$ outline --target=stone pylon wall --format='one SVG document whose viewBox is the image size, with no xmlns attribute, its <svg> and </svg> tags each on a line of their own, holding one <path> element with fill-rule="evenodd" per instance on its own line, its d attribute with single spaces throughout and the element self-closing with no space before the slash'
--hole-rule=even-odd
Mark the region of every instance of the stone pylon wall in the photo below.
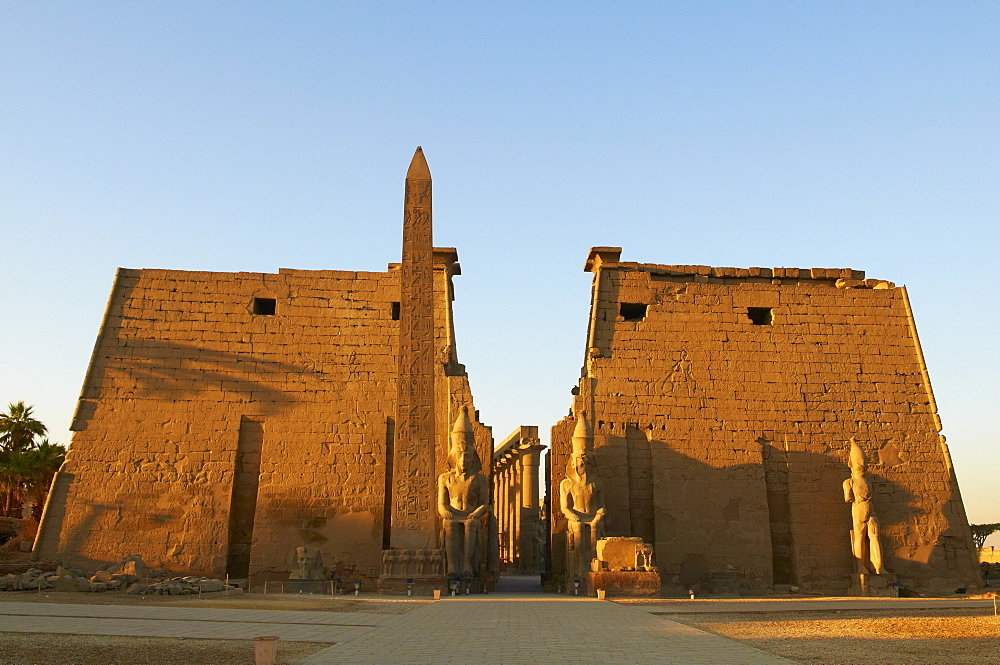
<svg viewBox="0 0 1000 665">
<path fill-rule="evenodd" d="M 278 274 L 119 270 L 73 424 L 75 434 L 46 511 L 35 552 L 83 563 L 115 561 L 127 554 L 140 554 L 149 565 L 218 577 L 233 566 L 234 542 L 252 519 L 248 572 L 259 578 L 287 578 L 292 550 L 299 545 L 318 546 L 326 564 L 345 579 L 378 577 L 384 538 L 386 453 L 395 415 L 398 323 L 393 303 L 399 300 L 398 270 L 392 265 L 387 273 L 283 270 Z M 449 426 L 463 404 L 475 415 L 465 369 L 457 361 L 451 312 L 452 274 L 457 272 L 453 251 L 440 254 L 435 265 L 435 375 L 438 472 L 445 470 Z M 492 443 L 491 432 L 474 417 L 477 447 L 488 470 Z M 275 314 L 254 314 L 254 298 L 274 299 Z"/>
<path fill-rule="evenodd" d="M 761 589 L 778 582 L 831 591 L 846 590 L 854 570 L 850 549 L 850 506 L 844 503 L 841 484 L 848 476 L 848 440 L 854 436 L 868 456 L 887 566 L 905 586 L 935 591 L 978 586 L 973 543 L 941 428 L 904 288 L 850 270 L 746 269 L 620 263 L 617 247 L 594 249 L 586 267 L 594 273 L 593 303 L 583 376 L 572 408 L 589 413 L 595 433 L 595 453 L 608 505 L 608 535 L 639 536 L 653 544 L 664 582 L 684 589 L 701 581 L 737 577 L 743 587 Z M 552 487 L 564 477 L 574 423 L 569 417 L 552 429 Z M 564 517 L 553 505 L 553 569 L 562 569 Z"/>
</svg>

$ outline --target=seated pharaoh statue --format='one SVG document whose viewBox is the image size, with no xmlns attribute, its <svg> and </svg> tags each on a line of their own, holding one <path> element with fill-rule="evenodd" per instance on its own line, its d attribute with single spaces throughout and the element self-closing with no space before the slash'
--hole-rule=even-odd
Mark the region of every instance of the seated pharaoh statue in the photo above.
<svg viewBox="0 0 1000 665">
<path fill-rule="evenodd" d="M 596 542 L 604 536 L 604 525 L 605 505 L 602 489 L 593 460 L 593 433 L 584 413 L 580 412 L 572 439 L 572 453 L 567 466 L 566 478 L 559 484 L 559 491 L 561 512 L 567 518 L 567 573 L 571 576 L 579 576 L 591 570 L 592 561 L 596 556 Z"/>
<path fill-rule="evenodd" d="M 449 577 L 471 579 L 477 575 L 482 557 L 482 517 L 488 513 L 490 492 L 488 480 L 482 472 L 482 465 L 474 446 L 473 430 L 467 407 L 463 407 L 455 422 L 451 434 L 451 443 L 448 457 L 449 469 L 438 477 L 438 510 L 443 522 L 447 573 Z"/>
<path fill-rule="evenodd" d="M 872 489 L 867 472 L 867 461 L 863 451 L 851 437 L 849 463 L 852 476 L 843 482 L 844 501 L 852 504 L 852 520 L 853 524 L 852 539 L 853 551 L 859 574 L 869 574 L 868 564 L 869 560 L 876 575 L 884 574 L 878 521 L 871 503 Z"/>
</svg>

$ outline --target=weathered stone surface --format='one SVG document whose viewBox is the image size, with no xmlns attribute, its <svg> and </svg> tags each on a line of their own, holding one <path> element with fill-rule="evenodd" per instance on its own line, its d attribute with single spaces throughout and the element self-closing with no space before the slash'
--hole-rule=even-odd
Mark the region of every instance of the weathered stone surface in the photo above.
<svg viewBox="0 0 1000 665">
<path fill-rule="evenodd" d="M 618 248 L 593 248 L 585 267 L 593 273 L 593 300 L 584 371 L 574 398 L 573 412 L 588 411 L 594 428 L 594 451 L 606 495 L 608 536 L 636 536 L 654 545 L 658 569 L 666 586 L 686 589 L 733 568 L 741 589 L 763 591 L 775 583 L 801 586 L 804 590 L 847 592 L 855 572 L 847 536 L 852 524 L 840 488 L 847 474 L 845 442 L 854 437 L 870 462 L 873 507 L 878 515 L 885 568 L 897 574 L 902 585 L 919 590 L 945 592 L 978 585 L 973 545 L 904 289 L 849 269 L 733 268 L 623 263 Z M 553 426 L 551 466 L 557 475 L 569 460 L 575 417 Z M 556 512 L 551 527 L 554 576 L 564 572 L 565 518 Z"/>
<path fill-rule="evenodd" d="M 596 557 L 601 563 L 602 569 L 613 571 L 644 570 L 652 567 L 652 549 L 638 537 L 611 537 L 598 540 L 596 550 Z"/>
<path fill-rule="evenodd" d="M 147 568 L 140 555 L 128 555 L 118 563 L 108 567 L 107 570 L 110 572 L 127 576 L 130 578 L 140 578 L 147 574 Z"/>
<path fill-rule="evenodd" d="M 90 582 L 84 577 L 79 577 L 71 575 L 58 576 L 54 581 L 52 581 L 53 590 L 56 592 L 80 592 L 89 591 L 90 587 Z"/>
<path fill-rule="evenodd" d="M 608 597 L 631 597 L 656 595 L 660 593 L 661 587 L 661 580 L 658 572 L 634 571 L 625 572 L 619 571 L 597 571 L 587 573 L 584 589 L 580 592 L 589 595 L 596 595 L 596 590 L 603 589 Z"/>
<path fill-rule="evenodd" d="M 70 567 L 66 567 L 59 565 L 55 571 L 55 575 L 59 577 L 70 575 L 76 577 L 86 577 L 87 575 L 81 570 L 76 568 Z"/>
<path fill-rule="evenodd" d="M 218 592 L 225 590 L 226 586 L 223 580 L 215 579 L 208 579 L 206 580 L 202 580 L 195 584 L 200 588 L 200 590 L 205 593 Z"/>
<path fill-rule="evenodd" d="M 134 594 L 167 595 L 196 595 L 200 593 L 208 593 L 224 591 L 234 592 L 242 590 L 227 586 L 223 580 L 194 576 L 185 576 L 171 579 L 147 585 L 136 583 L 128 587 L 127 593 Z"/>
<path fill-rule="evenodd" d="M 402 261 L 399 273 L 400 287 L 397 397 L 393 465 L 391 547 L 401 549 L 437 548 L 434 512 L 434 480 L 435 416 L 433 380 L 435 358 L 434 335 L 432 208 L 432 185 L 430 173 L 422 151 L 418 146 L 407 173 L 405 184 Z"/>
</svg>

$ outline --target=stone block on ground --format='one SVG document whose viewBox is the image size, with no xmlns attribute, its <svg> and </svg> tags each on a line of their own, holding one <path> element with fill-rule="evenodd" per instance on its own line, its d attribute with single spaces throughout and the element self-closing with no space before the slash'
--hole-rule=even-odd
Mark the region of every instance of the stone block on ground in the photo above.
<svg viewBox="0 0 1000 665">
<path fill-rule="evenodd" d="M 64 575 L 55 578 L 52 582 L 52 587 L 55 592 L 84 592 L 90 590 L 90 583 L 87 578 L 70 575 Z"/>
</svg>

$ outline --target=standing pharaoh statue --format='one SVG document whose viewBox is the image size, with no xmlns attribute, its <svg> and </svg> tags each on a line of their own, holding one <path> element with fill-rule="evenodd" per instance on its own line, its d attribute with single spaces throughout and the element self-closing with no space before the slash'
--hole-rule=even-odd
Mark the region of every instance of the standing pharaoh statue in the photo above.
<svg viewBox="0 0 1000 665">
<path fill-rule="evenodd" d="M 578 576 L 590 571 L 592 561 L 596 556 L 596 542 L 604 536 L 604 524 L 605 506 L 603 492 L 593 459 L 593 433 L 584 413 L 580 412 L 572 439 L 572 454 L 568 463 L 566 477 L 560 484 L 559 489 L 561 511 L 567 520 L 567 573 L 571 576 Z"/>
<path fill-rule="evenodd" d="M 843 486 L 845 502 L 852 503 L 852 514 L 853 522 L 852 541 L 853 551 L 859 574 L 869 574 L 868 564 L 869 560 L 876 574 L 881 575 L 885 572 L 883 566 L 878 521 L 871 503 L 872 488 L 867 472 L 867 461 L 863 451 L 852 436 L 850 443 L 849 463 L 852 477 L 844 481 Z"/>
<path fill-rule="evenodd" d="M 481 518 L 489 511 L 490 484 L 482 471 L 481 461 L 475 449 L 472 426 L 467 407 L 463 407 L 451 430 L 451 443 L 448 457 L 449 469 L 438 477 L 438 511 L 443 520 L 447 574 L 451 577 L 473 578 L 478 571 L 482 556 L 481 537 L 482 529 Z"/>
</svg>

